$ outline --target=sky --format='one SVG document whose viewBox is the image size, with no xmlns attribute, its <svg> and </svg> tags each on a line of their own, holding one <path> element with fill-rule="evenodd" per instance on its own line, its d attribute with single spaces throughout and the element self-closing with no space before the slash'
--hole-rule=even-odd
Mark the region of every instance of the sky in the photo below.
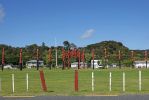
<svg viewBox="0 0 149 100">
<path fill-rule="evenodd" d="M 131 49 L 149 49 L 149 8 L 148 3 L 149 5 L 149 0 L 0 0 L 0 44 L 5 44 L 17 47 L 21 47 L 32 44 L 36 44 L 41 45 L 43 41 L 48 46 L 52 46 L 56 44 L 59 45 L 63 45 L 63 41 L 67 40 L 68 41 L 74 43 L 78 46 L 86 46 L 86 45 L 108 40 L 113 40 L 121 42 L 126 46 Z"/>
</svg>

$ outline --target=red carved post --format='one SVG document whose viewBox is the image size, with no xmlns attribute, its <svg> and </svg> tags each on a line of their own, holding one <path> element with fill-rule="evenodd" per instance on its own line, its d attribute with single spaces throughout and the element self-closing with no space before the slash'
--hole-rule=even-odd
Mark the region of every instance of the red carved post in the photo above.
<svg viewBox="0 0 149 100">
<path fill-rule="evenodd" d="M 77 54 L 78 62 L 78 69 L 80 69 L 80 52 L 81 51 L 77 50 Z"/>
<path fill-rule="evenodd" d="M 121 51 L 119 50 L 118 54 L 119 64 L 119 68 L 121 68 Z"/>
<path fill-rule="evenodd" d="M 49 66 L 50 70 L 51 70 L 52 58 L 52 51 L 49 47 L 48 54 Z"/>
<path fill-rule="evenodd" d="M 144 54 L 146 65 L 146 69 L 147 67 L 147 57 L 148 55 L 146 50 Z"/>
<path fill-rule="evenodd" d="M 77 50 L 75 48 L 73 52 L 74 58 L 77 58 Z"/>
<path fill-rule="evenodd" d="M 5 63 L 4 59 L 5 61 L 5 51 L 3 47 L 2 52 L 2 70 L 3 72 L 3 68 Z"/>
<path fill-rule="evenodd" d="M 42 87 L 43 91 L 46 92 L 47 92 L 47 88 L 44 76 L 43 70 L 40 70 L 40 76 Z"/>
<path fill-rule="evenodd" d="M 107 64 L 107 50 L 108 49 L 104 48 L 104 57 L 105 63 L 104 67 L 106 68 Z"/>
<path fill-rule="evenodd" d="M 68 56 L 68 60 L 67 58 L 68 62 L 68 68 L 70 68 L 70 50 L 68 50 L 67 54 Z"/>
<path fill-rule="evenodd" d="M 75 77 L 74 84 L 75 90 L 77 93 L 78 89 L 78 70 L 75 70 Z"/>
<path fill-rule="evenodd" d="M 22 49 L 20 49 L 20 56 L 19 63 L 20 69 L 22 72 Z"/>
<path fill-rule="evenodd" d="M 132 68 L 134 68 L 134 51 L 131 51 L 131 56 L 132 64 Z"/>
<path fill-rule="evenodd" d="M 83 63 L 84 69 L 85 67 L 85 54 L 83 49 L 81 56 L 81 60 Z"/>
<path fill-rule="evenodd" d="M 39 49 L 37 49 L 36 54 L 37 66 L 37 70 L 39 70 Z"/>
<path fill-rule="evenodd" d="M 62 50 L 62 57 L 63 65 L 62 69 L 65 69 L 65 51 L 63 47 Z"/>
<path fill-rule="evenodd" d="M 94 49 L 92 49 L 92 56 L 93 66 L 93 70 L 94 68 Z"/>
</svg>

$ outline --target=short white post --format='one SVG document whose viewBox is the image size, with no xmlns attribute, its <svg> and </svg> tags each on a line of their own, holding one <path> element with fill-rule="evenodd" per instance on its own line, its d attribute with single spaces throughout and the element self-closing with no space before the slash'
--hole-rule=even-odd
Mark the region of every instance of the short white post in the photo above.
<svg viewBox="0 0 149 100">
<path fill-rule="evenodd" d="M 123 72 L 123 92 L 125 92 L 125 72 Z"/>
<path fill-rule="evenodd" d="M 12 74 L 12 91 L 14 94 L 14 74 Z"/>
<path fill-rule="evenodd" d="M 139 71 L 139 91 L 141 91 L 141 83 L 142 85 L 141 80 L 141 71 Z"/>
<path fill-rule="evenodd" d="M 92 91 L 94 91 L 94 72 L 92 72 Z"/>
<path fill-rule="evenodd" d="M 28 92 L 28 84 L 29 86 L 28 81 L 28 72 L 26 75 L 26 88 Z"/>
<path fill-rule="evenodd" d="M 0 80 L 0 93 L 2 90 L 1 81 L 1 77 Z"/>
<path fill-rule="evenodd" d="M 111 91 L 112 79 L 112 73 L 110 71 L 109 78 L 109 91 Z"/>
</svg>

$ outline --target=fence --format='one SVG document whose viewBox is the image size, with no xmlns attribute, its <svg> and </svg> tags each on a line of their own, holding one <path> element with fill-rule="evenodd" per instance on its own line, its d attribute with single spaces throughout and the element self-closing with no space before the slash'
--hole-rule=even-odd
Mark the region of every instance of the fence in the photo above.
<svg viewBox="0 0 149 100">
<path fill-rule="evenodd" d="M 149 92 L 149 86 L 148 88 L 149 80 L 149 71 L 147 70 L 140 71 L 136 70 L 128 71 L 130 70 L 124 71 L 117 71 L 111 70 L 113 71 L 107 70 L 109 71 L 103 70 L 104 71 L 96 70 L 95 71 L 89 70 L 79 70 L 78 73 L 78 86 L 77 93 L 85 94 L 88 93 L 110 93 L 108 92 L 115 93 L 122 93 L 126 92 L 126 93 Z M 38 71 L 24 71 L 20 72 L 18 71 L 14 71 L 12 75 L 12 71 L 8 71 L 10 72 L 6 72 L 0 73 L 0 92 L 2 95 L 17 94 L 39 94 L 43 93 L 40 80 L 39 73 Z M 74 87 L 76 82 L 74 82 L 74 70 L 67 70 L 63 71 L 59 70 L 52 71 L 46 70 L 44 71 L 45 77 L 45 79 L 47 87 L 47 93 L 58 94 L 72 94 L 76 93 Z"/>
</svg>

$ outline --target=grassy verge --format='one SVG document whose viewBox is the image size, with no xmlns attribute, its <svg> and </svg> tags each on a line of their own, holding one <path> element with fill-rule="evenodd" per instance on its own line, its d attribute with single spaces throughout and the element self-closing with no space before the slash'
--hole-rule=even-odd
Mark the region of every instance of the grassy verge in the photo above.
<svg viewBox="0 0 149 100">
<path fill-rule="evenodd" d="M 39 76 L 39 72 L 35 69 L 26 69 L 22 71 L 16 70 L 5 70 L 2 72 L 0 72 L 0 77 L 2 81 L 1 86 L 2 84 L 2 90 L 0 93 L 0 95 L 4 96 L 9 95 L 35 95 L 33 96 L 40 95 L 89 95 L 107 95 L 134 94 L 148 94 L 149 92 L 149 85 L 148 87 L 149 81 L 149 70 L 147 69 L 141 69 L 142 71 L 142 90 L 140 93 L 138 86 L 139 88 L 138 81 L 138 69 L 130 69 L 126 68 L 128 69 L 98 69 L 94 70 L 95 78 L 95 90 L 96 91 L 92 92 L 91 87 L 91 75 L 92 69 L 83 69 L 79 70 L 79 91 L 77 92 L 74 91 L 74 71 L 73 69 L 67 70 L 55 69 L 51 70 L 47 69 L 43 69 L 44 71 L 46 82 L 48 88 L 48 92 L 43 92 L 41 88 L 41 85 Z M 125 72 L 126 76 L 126 90 L 124 93 L 122 90 L 122 72 Z M 12 93 L 11 77 L 11 73 L 15 75 L 15 93 Z M 109 90 L 109 72 L 112 72 L 112 90 L 110 93 Z M 26 73 L 30 74 L 29 75 L 29 90 L 27 93 L 26 88 Z"/>
</svg>

